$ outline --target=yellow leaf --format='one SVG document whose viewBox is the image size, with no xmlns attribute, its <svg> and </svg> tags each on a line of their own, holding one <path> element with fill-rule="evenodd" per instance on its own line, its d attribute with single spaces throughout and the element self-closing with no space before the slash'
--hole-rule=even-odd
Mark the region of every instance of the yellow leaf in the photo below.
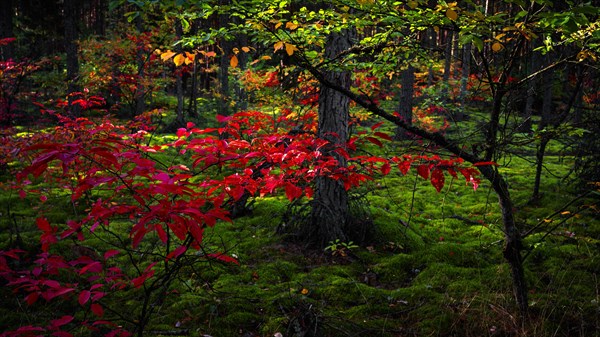
<svg viewBox="0 0 600 337">
<path fill-rule="evenodd" d="M 449 9 L 446 11 L 446 15 L 450 20 L 455 21 L 458 17 L 458 16 L 457 12 L 451 9 Z"/>
<path fill-rule="evenodd" d="M 233 48 L 233 52 L 236 56 L 239 52 L 239 49 L 236 47 Z"/>
<path fill-rule="evenodd" d="M 295 30 L 298 26 L 298 24 L 291 22 L 287 22 L 285 27 L 288 29 L 293 30 Z"/>
<path fill-rule="evenodd" d="M 440 29 L 439 26 L 435 26 L 433 27 L 435 32 L 438 33 L 439 33 Z"/>
<path fill-rule="evenodd" d="M 279 41 L 274 44 L 274 52 L 275 52 L 283 48 L 284 47 L 284 43 L 283 41 Z"/>
<path fill-rule="evenodd" d="M 250 48 L 248 47 L 243 47 L 241 48 L 242 50 L 243 51 L 247 53 L 250 52 Z"/>
<path fill-rule="evenodd" d="M 309 292 L 309 290 L 305 288 L 304 287 L 301 291 L 302 296 L 303 295 L 307 295 Z"/>
<path fill-rule="evenodd" d="M 416 1 L 408 1 L 407 4 L 411 9 L 416 9 L 414 8 L 418 7 L 418 2 Z"/>
<path fill-rule="evenodd" d="M 503 49 L 503 47 L 501 43 L 497 42 L 496 42 L 494 43 L 493 43 L 491 47 L 494 52 L 497 52 Z"/>
<path fill-rule="evenodd" d="M 263 60 L 270 60 L 271 58 L 271 56 L 265 55 L 260 58 Z"/>
<path fill-rule="evenodd" d="M 282 24 L 282 22 L 278 22 L 275 26 L 275 29 L 278 29 Z"/>
<path fill-rule="evenodd" d="M 238 64 L 238 59 L 236 55 L 233 55 L 230 60 L 230 65 L 232 68 L 236 68 Z"/>
<path fill-rule="evenodd" d="M 567 215 L 571 213 L 570 211 L 565 211 L 561 212 L 561 215 Z"/>
<path fill-rule="evenodd" d="M 185 57 L 181 54 L 177 54 L 174 58 L 173 60 L 176 66 L 179 66 L 184 63 L 185 59 Z"/>
<path fill-rule="evenodd" d="M 295 50 L 297 50 L 297 49 L 294 45 L 287 43 L 285 43 L 285 47 L 286 53 L 290 56 L 292 56 Z"/>
<path fill-rule="evenodd" d="M 164 52 L 162 52 L 160 57 L 163 62 L 169 59 L 175 55 L 177 53 L 170 51 L 172 50 L 168 50 Z"/>
</svg>

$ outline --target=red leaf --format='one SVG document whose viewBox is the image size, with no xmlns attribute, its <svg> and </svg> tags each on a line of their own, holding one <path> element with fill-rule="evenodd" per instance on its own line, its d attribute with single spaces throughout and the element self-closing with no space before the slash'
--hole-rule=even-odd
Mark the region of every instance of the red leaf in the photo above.
<svg viewBox="0 0 600 337">
<path fill-rule="evenodd" d="M 233 118 L 230 116 L 225 116 L 217 114 L 216 118 L 219 123 L 225 123 L 231 120 Z"/>
<path fill-rule="evenodd" d="M 31 305 L 35 303 L 39 297 L 39 293 L 38 292 L 34 292 L 32 293 L 31 293 L 25 297 L 25 301 L 26 301 L 28 305 Z"/>
<path fill-rule="evenodd" d="M 286 183 L 285 188 L 286 197 L 287 197 L 289 201 L 292 201 L 302 196 L 303 192 L 302 188 L 299 187 L 291 183 Z"/>
<path fill-rule="evenodd" d="M 375 124 L 372 127 L 371 125 L 371 130 L 373 131 L 380 127 L 380 126 L 384 124 L 384 122 L 382 121 L 380 122 L 379 122 Z"/>
<path fill-rule="evenodd" d="M 53 335 L 50 336 L 59 337 L 72 337 L 74 336 L 70 333 L 65 331 L 57 331 L 51 334 Z"/>
<path fill-rule="evenodd" d="M 36 223 L 38 228 L 44 232 L 49 232 L 51 233 L 53 231 L 52 228 L 46 218 L 41 217 L 36 219 Z"/>
<path fill-rule="evenodd" d="M 424 179 L 428 179 L 430 171 L 429 166 L 430 165 L 422 164 L 417 167 L 417 173 Z"/>
<path fill-rule="evenodd" d="M 100 272 L 102 269 L 102 265 L 101 263 L 97 261 L 93 261 L 85 266 L 79 271 L 79 275 L 81 275 L 87 272 L 96 273 Z"/>
<path fill-rule="evenodd" d="M 239 262 L 234 258 L 230 256 L 226 255 L 225 255 L 222 253 L 212 253 L 214 254 L 209 254 L 206 256 L 222 261 L 226 263 L 234 263 L 238 265 L 239 265 Z"/>
<path fill-rule="evenodd" d="M 473 164 L 473 166 L 479 167 L 480 166 L 487 166 L 491 165 L 495 166 L 499 166 L 499 164 L 495 162 L 491 161 L 487 161 L 485 162 L 478 162 Z"/>
<path fill-rule="evenodd" d="M 86 303 L 87 303 L 90 298 L 91 294 L 91 292 L 87 290 L 83 290 L 79 295 L 78 300 L 80 305 L 82 306 Z"/>
<path fill-rule="evenodd" d="M 386 163 L 382 165 L 381 170 L 381 171 L 383 175 L 388 175 L 390 173 L 391 169 L 391 168 L 390 164 L 386 162 Z"/>
<path fill-rule="evenodd" d="M 383 146 L 382 142 L 378 139 L 373 137 L 366 137 L 367 140 L 372 143 L 378 146 L 378 147 L 382 147 Z"/>
<path fill-rule="evenodd" d="M 110 250 L 104 253 L 104 259 L 106 260 L 110 258 L 119 254 L 121 252 L 118 250 Z"/>
<path fill-rule="evenodd" d="M 50 323 L 51 327 L 54 329 L 58 328 L 71 322 L 74 318 L 73 316 L 65 315 L 58 319 L 52 320 Z"/>
<path fill-rule="evenodd" d="M 398 164 L 398 168 L 403 175 L 406 175 L 410 169 L 411 165 L 411 162 L 409 161 L 403 161 Z"/>
<path fill-rule="evenodd" d="M 378 137 L 386 140 L 391 141 L 393 140 L 391 136 L 385 133 L 381 132 L 375 132 L 374 135 Z"/>
<path fill-rule="evenodd" d="M 101 317 L 102 317 L 104 313 L 104 309 L 103 308 L 100 304 L 96 303 L 93 303 L 91 306 L 91 310 L 96 316 Z"/>
<path fill-rule="evenodd" d="M 169 260 L 173 258 L 176 258 L 183 254 L 187 249 L 187 247 L 185 246 L 180 246 L 174 250 L 167 255 L 166 260 Z"/>
<path fill-rule="evenodd" d="M 437 192 L 440 192 L 444 185 L 445 179 L 442 169 L 437 168 L 432 171 L 431 176 L 431 184 L 436 188 Z"/>
<path fill-rule="evenodd" d="M 64 288 L 54 291 L 46 291 L 48 292 L 42 294 L 46 301 L 49 301 L 55 298 L 60 296 L 65 295 L 74 291 L 76 289 L 72 288 Z"/>
</svg>

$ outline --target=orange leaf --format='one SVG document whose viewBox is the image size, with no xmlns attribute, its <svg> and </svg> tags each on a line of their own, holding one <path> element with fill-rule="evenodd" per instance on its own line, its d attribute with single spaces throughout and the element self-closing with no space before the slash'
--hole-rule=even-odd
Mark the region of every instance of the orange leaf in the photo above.
<svg viewBox="0 0 600 337">
<path fill-rule="evenodd" d="M 284 47 L 284 43 L 283 41 L 279 41 L 274 44 L 274 52 L 275 52 L 283 48 Z"/>
<path fill-rule="evenodd" d="M 237 67 L 239 62 L 237 56 L 235 55 L 233 55 L 230 60 L 230 65 L 232 68 L 236 68 Z"/>
<path fill-rule="evenodd" d="M 297 50 L 297 49 L 293 44 L 285 43 L 285 45 L 286 53 L 290 56 L 292 56 L 295 50 Z"/>
<path fill-rule="evenodd" d="M 170 50 L 168 50 L 164 52 L 160 55 L 162 61 L 165 61 L 169 59 L 175 55 L 176 53 Z"/>
<path fill-rule="evenodd" d="M 446 12 L 446 17 L 453 21 L 457 20 L 458 16 L 457 12 L 451 9 L 448 9 Z"/>
<path fill-rule="evenodd" d="M 247 53 L 250 52 L 250 48 L 248 47 L 242 47 L 242 49 L 241 47 L 242 51 Z"/>
<path fill-rule="evenodd" d="M 287 29 L 294 30 L 299 26 L 298 24 L 291 22 L 287 22 L 285 26 Z"/>
</svg>

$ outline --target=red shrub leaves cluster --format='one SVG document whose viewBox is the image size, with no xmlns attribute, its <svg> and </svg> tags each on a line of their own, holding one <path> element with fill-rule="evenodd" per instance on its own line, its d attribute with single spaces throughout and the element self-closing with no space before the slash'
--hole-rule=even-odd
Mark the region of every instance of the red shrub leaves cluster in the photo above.
<svg viewBox="0 0 600 337">
<path fill-rule="evenodd" d="M 16 250 L 0 252 L 0 276 L 32 306 L 42 299 L 47 302 L 61 300 L 85 309 L 82 314 L 67 313 L 56 319 L 4 333 L 0 336 L 21 336 L 38 335 L 71 336 L 73 327 L 82 326 L 94 330 L 102 326 L 107 336 L 127 336 L 128 332 L 110 322 L 119 318 L 118 312 L 126 308 L 106 308 L 106 298 L 143 288 L 145 296 L 158 292 L 176 279 L 180 259 L 186 256 L 237 264 L 237 260 L 223 252 L 206 250 L 203 245 L 204 231 L 222 221 L 229 221 L 229 205 L 247 195 L 258 197 L 281 192 L 290 200 L 312 196 L 315 177 L 328 176 L 341 181 L 348 190 L 378 176 L 390 174 L 395 167 L 400 174 L 406 174 L 412 166 L 439 191 L 443 188 L 445 171 L 456 179 L 458 172 L 476 189 L 478 181 L 476 168 L 464 167 L 461 159 L 443 159 L 438 156 L 405 155 L 388 158 L 355 154 L 358 145 L 366 142 L 381 146 L 392 138 L 386 133 L 378 130 L 380 123 L 350 139 L 346 147 L 336 150 L 350 165 L 341 169 L 334 157 L 325 155 L 320 151 L 328 142 L 314 136 L 316 119 L 313 114 L 298 116 L 285 109 L 283 114 L 275 116 L 255 111 L 244 111 L 228 117 L 217 117 L 222 127 L 201 129 L 190 123 L 176 132 L 177 139 L 165 144 L 148 144 L 148 131 L 129 132 L 143 124 L 143 117 L 129 125 L 117 125 L 109 120 L 72 119 L 56 115 L 61 125 L 43 136 L 32 137 L 22 151 L 16 154 L 22 162 L 29 163 L 17 175 L 22 196 L 37 192 L 32 181 L 43 180 L 68 191 L 74 206 L 85 208 L 85 214 L 62 223 L 52 223 L 41 215 L 37 220 L 42 252 L 35 257 L 29 268 L 13 270 L 9 261 L 21 259 L 23 252 Z M 56 247 L 73 244 L 84 252 L 79 257 L 67 258 Z M 103 237 L 103 246 L 88 245 L 89 239 Z M 142 262 L 133 256 L 135 252 L 151 252 Z M 168 164 L 154 157 L 158 153 L 172 157 Z M 127 327 L 139 331 L 144 325 Z M 128 232 L 123 234 L 123 224 L 127 224 Z M 133 262 L 135 268 L 122 268 Z M 154 242 L 149 250 L 147 241 Z"/>
</svg>

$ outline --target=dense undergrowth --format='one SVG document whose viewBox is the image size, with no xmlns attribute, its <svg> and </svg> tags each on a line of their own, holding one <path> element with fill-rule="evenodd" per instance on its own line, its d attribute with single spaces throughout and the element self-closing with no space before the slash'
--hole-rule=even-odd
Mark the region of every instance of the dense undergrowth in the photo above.
<svg viewBox="0 0 600 337">
<path fill-rule="evenodd" d="M 600 297 L 599 266 L 600 224 L 590 199 L 574 200 L 578 192 L 565 179 L 575 159 L 561 155 L 562 144 L 551 143 L 544 173 L 541 200 L 530 200 L 534 170 L 532 163 L 533 148 L 526 148 L 500 162 L 502 172 L 508 177 L 522 233 L 533 232 L 525 239 L 526 277 L 530 287 L 530 312 L 525 324 L 517 318 L 511 290 L 509 269 L 502 256 L 503 235 L 497 201 L 485 182 L 475 191 L 458 180 L 448 181 L 440 193 L 415 173 L 387 175 L 360 188 L 361 202 L 377 228 L 375 239 L 360 246 L 347 242 L 334 242 L 324 251 L 309 250 L 277 234 L 289 204 L 284 196 L 255 199 L 250 214 L 205 230 L 204 245 L 209 252 L 222 250 L 239 261 L 239 265 L 225 265 L 210 261 L 199 267 L 185 268 L 170 289 L 171 294 L 156 311 L 147 329 L 149 335 L 176 334 L 223 336 L 271 336 L 278 332 L 285 336 L 595 336 L 600 330 Z M 3 189 L 0 196 L 2 249 L 18 243 L 33 252 L 39 235 L 34 220 L 42 210 L 50 223 L 62 223 L 84 209 L 75 209 L 68 195 L 55 186 L 38 182 L 38 188 L 53 192 L 43 204 L 31 196 L 19 197 L 13 189 Z M 2 289 L 3 327 L 23 325 L 35 317 L 50 316 L 56 310 L 70 310 L 64 307 L 42 306 L 30 307 L 7 289 Z M 59 246 L 76 254 L 75 242 L 66 241 Z M 111 299 L 135 306 L 136 297 Z M 1 179 L 5 184 L 12 179 L 7 170 Z M 102 237 L 91 245 L 102 245 Z"/>
</svg>

